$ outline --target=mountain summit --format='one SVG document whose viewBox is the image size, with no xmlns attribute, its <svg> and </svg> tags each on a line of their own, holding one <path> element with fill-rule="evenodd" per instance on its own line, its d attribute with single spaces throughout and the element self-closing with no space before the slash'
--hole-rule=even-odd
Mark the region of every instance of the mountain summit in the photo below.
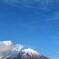
<svg viewBox="0 0 59 59">
<path fill-rule="evenodd" d="M 12 57 L 6 58 L 7 59 L 51 59 L 44 56 L 32 49 L 29 48 L 27 49 L 22 50 L 20 53 L 10 56 Z"/>
<path fill-rule="evenodd" d="M 38 58 L 40 54 L 40 57 L 41 55 L 40 53 L 39 55 L 39 53 L 32 49 L 28 48 L 29 49 L 24 49 L 23 52 L 22 50 L 20 54 L 25 58 L 26 55 L 26 58 L 30 58 L 30 57 L 34 58 Z"/>
</svg>

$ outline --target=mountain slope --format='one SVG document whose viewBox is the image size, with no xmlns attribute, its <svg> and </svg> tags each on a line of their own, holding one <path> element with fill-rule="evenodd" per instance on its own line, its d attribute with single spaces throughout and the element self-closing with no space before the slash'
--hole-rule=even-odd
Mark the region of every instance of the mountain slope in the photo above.
<svg viewBox="0 0 59 59">
<path fill-rule="evenodd" d="M 19 53 L 12 56 L 8 58 L 5 59 L 50 59 L 40 54 L 34 50 L 33 50 L 29 48 L 30 49 L 25 49 L 23 50 Z"/>
</svg>

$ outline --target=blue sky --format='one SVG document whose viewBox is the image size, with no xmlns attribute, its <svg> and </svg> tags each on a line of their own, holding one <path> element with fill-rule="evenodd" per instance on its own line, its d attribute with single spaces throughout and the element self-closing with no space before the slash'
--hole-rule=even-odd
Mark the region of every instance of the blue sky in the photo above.
<svg viewBox="0 0 59 59">
<path fill-rule="evenodd" d="M 45 55 L 50 56 L 54 58 L 55 57 L 56 59 L 59 58 L 58 55 L 59 57 L 59 51 L 58 53 L 59 49 L 59 1 L 57 0 L 2 0 L 2 1 L 0 0 L 0 41 L 9 40 L 10 40 L 15 43 L 18 43 L 23 44 L 27 49 L 28 47 L 32 48 Z"/>
</svg>

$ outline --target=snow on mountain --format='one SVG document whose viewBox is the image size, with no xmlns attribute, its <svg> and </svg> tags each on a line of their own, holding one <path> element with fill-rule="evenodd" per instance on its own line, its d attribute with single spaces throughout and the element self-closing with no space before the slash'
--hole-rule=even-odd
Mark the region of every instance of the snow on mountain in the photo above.
<svg viewBox="0 0 59 59">
<path fill-rule="evenodd" d="M 31 55 L 31 54 L 35 55 L 33 54 L 42 55 L 40 54 L 34 50 L 30 48 L 27 49 L 25 49 L 21 51 L 27 53 Z"/>
<path fill-rule="evenodd" d="M 21 57 L 27 58 L 32 58 L 30 57 L 36 58 L 40 58 L 38 57 L 42 55 L 40 54 L 34 50 L 29 48 L 27 49 L 22 50 L 20 54 L 23 56 Z M 25 57 L 25 56 L 26 56 L 27 57 Z"/>
<path fill-rule="evenodd" d="M 25 49 L 23 50 L 19 53 L 11 56 L 11 57 L 5 59 L 51 59 L 47 57 L 46 57 L 32 49 L 28 48 L 29 49 Z"/>
</svg>

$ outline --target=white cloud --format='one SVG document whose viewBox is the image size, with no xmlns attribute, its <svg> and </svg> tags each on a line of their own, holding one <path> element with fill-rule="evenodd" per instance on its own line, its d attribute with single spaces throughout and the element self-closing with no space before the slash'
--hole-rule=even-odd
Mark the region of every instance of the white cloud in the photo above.
<svg viewBox="0 0 59 59">
<path fill-rule="evenodd" d="M 13 44 L 10 40 L 8 41 L 0 41 L 0 59 L 10 55 L 13 53 L 15 52 L 13 51 L 20 51 L 23 47 L 23 45 L 19 44 Z"/>
<path fill-rule="evenodd" d="M 51 16 L 47 18 L 46 21 L 52 21 L 59 20 L 59 12 L 54 12 L 56 13 L 49 15 Z"/>
<path fill-rule="evenodd" d="M 40 8 L 46 9 L 48 5 L 49 0 L 4 0 L 5 2 L 14 6 L 21 7 L 19 5 L 23 6 L 24 7 L 35 8 L 39 8 L 42 9 Z"/>
<path fill-rule="evenodd" d="M 45 11 L 49 11 L 55 8 L 56 9 L 58 10 L 59 6 L 56 5 L 59 5 L 59 0 L 0 0 L 8 4 L 9 5 L 13 6 L 14 7 L 19 8 L 23 10 L 26 8 L 31 8 L 35 11 L 34 12 L 39 14 L 39 11 L 42 11 L 40 10 Z"/>
<path fill-rule="evenodd" d="M 47 10 L 48 11 L 53 8 L 57 8 L 58 6 L 56 5 L 59 5 L 59 0 L 4 0 L 4 2 L 5 2 L 16 7 L 20 8 L 22 6 L 23 7 L 34 8 L 40 10 Z"/>
<path fill-rule="evenodd" d="M 59 59 L 58 57 L 51 57 L 51 59 Z"/>
</svg>

